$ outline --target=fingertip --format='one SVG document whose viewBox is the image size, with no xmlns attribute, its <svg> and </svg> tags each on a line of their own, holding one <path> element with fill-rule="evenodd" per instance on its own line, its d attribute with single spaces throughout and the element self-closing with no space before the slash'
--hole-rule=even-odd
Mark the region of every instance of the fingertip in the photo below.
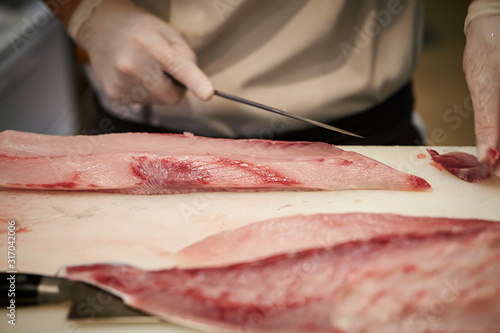
<svg viewBox="0 0 500 333">
<path fill-rule="evenodd" d="M 204 101 L 208 101 L 213 97 L 214 93 L 214 89 L 212 85 L 210 84 L 202 84 L 197 87 L 194 92 L 197 97 Z"/>
</svg>

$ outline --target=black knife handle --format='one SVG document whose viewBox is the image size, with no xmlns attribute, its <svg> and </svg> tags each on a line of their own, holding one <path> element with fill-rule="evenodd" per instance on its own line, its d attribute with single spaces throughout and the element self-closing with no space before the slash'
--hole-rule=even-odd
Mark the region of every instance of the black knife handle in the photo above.
<svg viewBox="0 0 500 333">
<path fill-rule="evenodd" d="M 11 305 L 13 299 L 15 306 L 37 305 L 39 301 L 39 292 L 38 287 L 40 283 L 41 279 L 40 275 L 12 273 L 0 273 L 0 307 L 7 307 Z"/>
</svg>

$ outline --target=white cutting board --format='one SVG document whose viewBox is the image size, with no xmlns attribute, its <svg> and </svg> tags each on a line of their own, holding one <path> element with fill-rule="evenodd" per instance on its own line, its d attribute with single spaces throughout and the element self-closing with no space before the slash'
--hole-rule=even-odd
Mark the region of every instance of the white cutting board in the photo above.
<svg viewBox="0 0 500 333">
<path fill-rule="evenodd" d="M 63 266 L 100 262 L 125 263 L 149 269 L 167 268 L 172 265 L 169 254 L 209 235 L 257 221 L 274 217 L 298 214 L 351 212 L 386 212 L 420 216 L 435 216 L 500 220 L 500 178 L 479 184 L 467 183 L 429 165 L 430 158 L 423 147 L 342 147 L 366 155 L 398 169 L 424 178 L 432 185 L 433 192 L 413 192 L 366 190 L 306 192 L 211 193 L 141 196 L 85 192 L 41 191 L 0 191 L 0 243 L 1 253 L 6 253 L 7 221 L 15 219 L 17 228 L 16 257 L 17 271 L 53 275 Z M 435 149 L 439 152 L 460 151 L 475 153 L 474 147 L 447 147 Z M 6 260 L 0 260 L 0 270 L 7 270 Z"/>
<path fill-rule="evenodd" d="M 54 275 L 62 266 L 100 262 L 120 262 L 153 269 L 169 267 L 172 263 L 168 254 L 214 233 L 273 217 L 299 214 L 353 212 L 386 212 L 420 216 L 438 216 L 464 218 L 480 218 L 500 221 L 500 179 L 497 178 L 481 184 L 469 184 L 431 166 L 429 157 L 424 147 L 341 147 L 358 152 L 387 164 L 395 168 L 424 178 L 432 185 L 433 192 L 406 192 L 363 190 L 320 192 L 203 193 L 174 195 L 138 196 L 96 193 L 33 191 L 0 191 L 0 252 L 6 254 L 7 221 L 15 218 L 18 229 L 16 247 L 16 271 Z M 14 327 L 6 324 L 5 308 L 0 313 L 4 319 L 0 323 L 0 330 L 4 332 L 34 331 L 45 332 L 164 332 L 189 333 L 195 331 L 163 323 L 137 325 L 100 324 L 92 321 L 84 326 L 65 321 L 68 305 L 58 305 L 33 308 L 18 309 L 18 326 Z M 439 152 L 463 151 L 474 154 L 474 147 L 432 147 Z M 6 258 L 0 261 L 0 270 L 7 270 Z"/>
</svg>

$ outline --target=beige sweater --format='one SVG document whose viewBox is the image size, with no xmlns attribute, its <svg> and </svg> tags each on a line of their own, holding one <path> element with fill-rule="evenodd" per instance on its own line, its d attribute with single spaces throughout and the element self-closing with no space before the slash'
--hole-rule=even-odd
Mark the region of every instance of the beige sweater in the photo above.
<svg viewBox="0 0 500 333">
<path fill-rule="evenodd" d="M 421 0 L 169 0 L 135 0 L 136 4 L 165 19 L 182 35 L 197 53 L 199 66 L 209 77 L 217 89 L 321 121 L 329 121 L 365 110 L 387 98 L 410 79 L 420 50 L 423 12 Z M 182 102 L 175 106 L 153 106 L 148 118 L 150 123 L 182 131 L 192 131 L 202 135 L 271 137 L 275 134 L 303 128 L 305 124 L 215 97 L 209 102 L 201 102 L 189 92 Z M 94 79 L 95 85 L 103 103 L 111 113 L 137 121 L 145 121 L 142 106 L 131 106 L 125 113 L 123 107 L 113 109 L 109 100 Z"/>
</svg>

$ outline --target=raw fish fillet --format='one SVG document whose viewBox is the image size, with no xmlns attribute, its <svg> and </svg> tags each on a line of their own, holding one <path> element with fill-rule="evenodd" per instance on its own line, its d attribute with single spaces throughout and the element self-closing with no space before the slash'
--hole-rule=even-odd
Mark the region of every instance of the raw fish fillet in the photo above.
<svg viewBox="0 0 500 333">
<path fill-rule="evenodd" d="M 353 241 L 360 241 L 393 234 L 404 235 L 408 234 L 417 235 L 423 235 L 440 231 L 446 231 L 453 227 L 455 232 L 469 228 L 475 220 L 456 220 L 428 217 L 411 217 L 389 214 L 378 214 L 346 213 L 344 214 L 326 214 L 298 215 L 287 217 L 281 217 L 253 223 L 242 227 L 229 230 L 208 237 L 182 249 L 174 254 L 177 268 L 193 268 L 216 267 L 257 260 L 273 255 L 299 251 L 320 246 L 326 247 Z"/>
<path fill-rule="evenodd" d="M 198 137 L 187 133 L 183 135 L 134 133 L 85 136 L 61 137 L 11 131 L 0 132 L 0 187 L 31 189 L 72 190 L 93 190 L 137 194 L 152 194 L 206 191 L 271 190 L 327 190 L 372 189 L 420 191 L 432 190 L 430 186 L 424 179 L 398 171 L 384 164 L 357 153 L 346 151 L 326 143 L 217 139 Z"/>
<path fill-rule="evenodd" d="M 359 214 L 358 218 L 352 213 L 352 228 L 369 229 L 366 233 L 351 230 L 347 225 L 341 225 L 338 232 L 342 235 L 327 244 L 321 241 L 315 247 L 283 253 L 243 263 L 211 268 L 146 271 L 125 265 L 100 264 L 84 266 L 67 267 L 62 274 L 69 278 L 86 282 L 108 290 L 120 296 L 131 306 L 173 321 L 196 327 L 203 327 L 232 332 L 334 332 L 367 333 L 500 332 L 500 224 L 488 221 L 439 218 L 430 219 L 387 215 Z M 371 222 L 386 220 L 381 227 L 387 232 L 379 233 Z M 255 249 L 259 248 L 264 240 L 256 236 Z M 303 224 L 310 224 L 315 217 L 303 218 Z M 311 234 L 324 232 L 319 228 L 314 227 Z M 326 220 L 336 220 L 335 216 L 324 216 Z M 276 224 L 272 221 L 268 233 Z"/>
<path fill-rule="evenodd" d="M 500 164 L 500 149 L 490 149 L 486 161 L 480 163 L 474 155 L 462 152 L 453 152 L 445 154 L 440 154 L 434 150 L 428 149 L 427 150 L 433 161 L 455 176 L 463 180 L 471 183 L 484 181 L 491 178 L 494 174 L 495 170 Z"/>
</svg>

